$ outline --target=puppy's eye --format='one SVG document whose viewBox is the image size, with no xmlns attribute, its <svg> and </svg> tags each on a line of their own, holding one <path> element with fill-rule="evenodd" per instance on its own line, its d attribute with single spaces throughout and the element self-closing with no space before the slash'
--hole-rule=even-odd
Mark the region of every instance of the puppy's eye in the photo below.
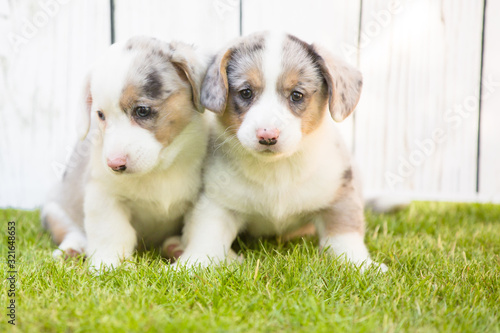
<svg viewBox="0 0 500 333">
<path fill-rule="evenodd" d="M 292 101 L 297 102 L 303 99 L 303 94 L 297 91 L 294 91 L 292 92 L 290 97 Z"/>
<path fill-rule="evenodd" d="M 250 99 L 253 95 L 252 90 L 248 89 L 244 89 L 239 92 L 241 97 L 244 99 Z"/>
<path fill-rule="evenodd" d="M 142 118 L 149 116 L 151 113 L 151 108 L 149 107 L 143 106 L 139 106 L 134 109 L 135 114 L 139 117 Z"/>
<path fill-rule="evenodd" d="M 105 121 L 105 116 L 102 111 L 97 111 L 98 116 L 100 120 Z"/>
</svg>

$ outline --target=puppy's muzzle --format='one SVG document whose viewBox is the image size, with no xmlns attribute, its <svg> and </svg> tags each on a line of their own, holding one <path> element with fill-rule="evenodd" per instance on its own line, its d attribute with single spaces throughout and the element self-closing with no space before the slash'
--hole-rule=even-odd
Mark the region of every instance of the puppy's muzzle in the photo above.
<svg viewBox="0 0 500 333">
<path fill-rule="evenodd" d="M 259 141 L 260 144 L 270 146 L 270 145 L 274 145 L 277 143 L 279 136 L 279 130 L 275 128 L 261 128 L 257 130 L 257 137 Z"/>
<path fill-rule="evenodd" d="M 108 158 L 107 160 L 107 164 L 113 171 L 118 172 L 122 172 L 126 170 L 127 166 L 126 167 L 127 161 L 127 156 L 117 156 L 119 157 Z"/>
</svg>

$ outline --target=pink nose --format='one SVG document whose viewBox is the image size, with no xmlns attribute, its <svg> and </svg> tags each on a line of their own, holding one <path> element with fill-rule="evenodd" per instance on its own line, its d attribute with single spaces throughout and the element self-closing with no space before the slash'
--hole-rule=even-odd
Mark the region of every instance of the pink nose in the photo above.
<svg viewBox="0 0 500 333">
<path fill-rule="evenodd" d="M 275 128 L 260 128 L 257 130 L 257 134 L 256 134 L 260 144 L 267 145 L 272 145 L 276 144 L 279 137 L 279 130 Z"/>
<path fill-rule="evenodd" d="M 127 156 L 114 156 L 112 157 L 107 159 L 107 165 L 114 171 L 120 172 L 126 170 Z"/>
</svg>

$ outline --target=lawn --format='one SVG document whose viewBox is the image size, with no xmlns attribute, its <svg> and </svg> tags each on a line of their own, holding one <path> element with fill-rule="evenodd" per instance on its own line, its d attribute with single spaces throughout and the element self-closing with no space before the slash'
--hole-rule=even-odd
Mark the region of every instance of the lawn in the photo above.
<svg viewBox="0 0 500 333">
<path fill-rule="evenodd" d="M 318 252 L 315 238 L 299 239 L 285 244 L 275 239 L 238 241 L 241 253 L 247 258 L 243 264 L 189 272 L 175 272 L 154 252 L 138 254 L 128 266 L 95 277 L 81 261 L 57 262 L 49 257 L 54 248 L 49 236 L 39 225 L 38 212 L 0 210 L 3 232 L 1 250 L 2 260 L 1 275 L 7 277 L 7 221 L 16 221 L 17 274 L 16 291 L 16 326 L 8 325 L 7 308 L 10 300 L 4 287 L 0 297 L 1 311 L 0 331 L 39 332 L 177 332 L 181 331 L 204 332 L 446 332 L 500 332 L 500 205 L 428 203 L 417 202 L 401 212 L 383 215 L 367 213 L 368 227 L 366 241 L 375 259 L 388 265 L 390 271 L 382 275 L 373 270 L 363 274 Z"/>
</svg>

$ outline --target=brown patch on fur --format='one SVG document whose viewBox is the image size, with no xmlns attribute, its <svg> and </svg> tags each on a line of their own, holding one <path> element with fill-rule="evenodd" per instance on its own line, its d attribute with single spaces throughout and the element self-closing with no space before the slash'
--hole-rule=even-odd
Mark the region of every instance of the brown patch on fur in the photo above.
<svg viewBox="0 0 500 333">
<path fill-rule="evenodd" d="M 346 185 L 350 183 L 353 177 L 352 170 L 353 169 L 349 167 L 349 168 L 345 170 L 342 177 L 344 181 L 345 186 Z"/>
<path fill-rule="evenodd" d="M 195 108 L 193 104 L 190 86 L 186 85 L 170 95 L 164 100 L 150 100 L 141 94 L 141 89 L 132 84 L 128 84 L 124 89 L 120 101 L 120 106 L 124 112 L 128 113 L 132 121 L 142 127 L 154 133 L 157 140 L 165 146 L 171 143 L 191 121 Z M 143 105 L 151 107 L 152 113 L 150 117 L 144 119 L 138 118 L 134 115 L 134 108 L 139 105 Z"/>
<path fill-rule="evenodd" d="M 55 218 L 49 214 L 47 214 L 44 219 L 44 224 L 46 227 L 50 232 L 53 240 L 56 245 L 60 245 L 68 232 L 68 229 L 66 225 Z"/>
<path fill-rule="evenodd" d="M 303 134 L 308 134 L 318 128 L 322 121 L 324 114 L 326 111 L 328 98 L 324 95 L 324 91 L 319 94 L 315 94 L 312 99 L 302 117 L 301 130 Z"/>
<path fill-rule="evenodd" d="M 280 238 L 284 241 L 288 241 L 292 240 L 296 238 L 315 235 L 317 231 L 315 225 L 312 223 L 308 223 L 298 229 L 284 235 Z"/>
<path fill-rule="evenodd" d="M 181 62 L 173 63 L 176 70 L 180 78 L 191 85 L 191 92 L 192 102 L 199 112 L 203 112 L 203 108 L 200 101 L 199 90 L 199 84 L 193 76 L 194 69 L 190 68 L 186 61 Z"/>
<path fill-rule="evenodd" d="M 302 125 L 301 129 L 303 134 L 308 134 L 315 130 L 321 123 L 327 108 L 328 97 L 328 88 L 324 79 L 318 66 L 318 62 L 321 58 L 314 50 L 312 46 L 289 34 L 283 46 L 283 58 L 282 62 L 283 71 L 278 80 L 278 92 L 285 98 L 292 113 L 302 118 Z M 297 91 L 303 94 L 303 99 L 297 102 L 289 99 L 293 91 Z"/>
<path fill-rule="evenodd" d="M 119 103 L 120 107 L 122 110 L 126 110 L 132 107 L 137 101 L 140 95 L 140 90 L 136 86 L 132 84 L 128 84 L 123 90 L 120 99 Z"/>
<path fill-rule="evenodd" d="M 193 115 L 193 106 L 191 98 L 191 94 L 184 90 L 178 92 L 173 94 L 158 108 L 159 113 L 154 128 L 154 133 L 157 140 L 165 146 L 171 143 L 184 129 L 190 122 Z"/>
<path fill-rule="evenodd" d="M 220 52 L 212 61 L 204 78 L 201 90 L 201 102 L 204 107 L 218 114 L 222 114 L 226 110 L 229 100 L 230 87 L 231 83 L 228 79 L 231 71 L 237 71 L 238 72 L 235 76 L 242 74 L 241 72 L 250 73 L 253 67 L 260 68 L 260 66 L 256 63 L 260 62 L 260 54 L 264 47 L 264 34 L 258 33 L 240 38 L 229 48 Z"/>
<path fill-rule="evenodd" d="M 321 123 L 323 119 L 323 115 L 324 115 L 326 111 L 326 107 L 327 99 L 315 96 L 308 107 L 307 110 L 302 117 L 302 125 L 301 129 L 303 134 L 308 134 L 315 130 Z"/>
<path fill-rule="evenodd" d="M 320 212 L 322 218 L 323 218 L 325 229 L 325 235 L 332 236 L 352 232 L 357 232 L 364 236 L 365 229 L 364 202 L 352 184 L 352 172 L 350 167 L 343 175 L 344 179 L 347 171 L 351 171 L 351 179 L 337 190 L 335 197 L 330 207 Z"/>
<path fill-rule="evenodd" d="M 231 57 L 233 50 L 229 48 L 220 58 L 216 57 L 209 68 L 203 82 L 201 90 L 201 102 L 204 107 L 218 114 L 222 114 L 226 108 L 228 98 L 229 88 L 227 74 L 227 65 Z"/>
<path fill-rule="evenodd" d="M 327 51 L 317 45 L 313 45 L 313 49 L 320 56 L 317 62 L 324 78 L 328 86 L 330 98 L 329 101 L 329 108 L 333 119 L 338 122 L 342 121 L 353 112 L 360 98 L 362 83 L 362 75 L 358 70 L 341 60 L 336 58 Z"/>
<path fill-rule="evenodd" d="M 219 119 L 221 123 L 227 130 L 230 134 L 236 134 L 243 120 L 246 113 L 251 107 L 262 91 L 264 87 L 264 80 L 262 70 L 261 59 L 260 55 L 256 56 L 255 52 L 260 52 L 262 48 L 261 44 L 257 44 L 252 47 L 248 45 L 243 49 L 236 49 L 234 57 L 230 59 L 227 68 L 227 77 L 229 93 L 228 92 L 226 106 L 224 112 Z M 240 95 L 241 89 L 251 89 L 253 94 L 252 98 L 245 100 Z"/>
<path fill-rule="evenodd" d="M 327 86 L 322 82 L 320 87 L 307 86 L 307 90 L 303 88 L 299 89 L 304 95 L 302 102 L 296 103 L 292 102 L 289 97 L 291 93 L 295 90 L 297 86 L 303 85 L 301 80 L 300 71 L 295 69 L 284 73 L 280 79 L 278 86 L 278 91 L 281 91 L 286 99 L 292 113 L 302 118 L 301 127 L 302 134 L 308 134 L 315 130 L 321 123 L 327 108 L 328 96 Z M 306 92 L 313 90 L 311 93 Z"/>
<path fill-rule="evenodd" d="M 242 110 L 235 100 L 234 96 L 229 95 L 229 100 L 227 104 L 225 112 L 219 118 L 220 123 L 224 126 L 228 133 L 235 135 L 240 127 L 242 122 L 243 122 L 244 116 L 249 107 Z"/>
</svg>

